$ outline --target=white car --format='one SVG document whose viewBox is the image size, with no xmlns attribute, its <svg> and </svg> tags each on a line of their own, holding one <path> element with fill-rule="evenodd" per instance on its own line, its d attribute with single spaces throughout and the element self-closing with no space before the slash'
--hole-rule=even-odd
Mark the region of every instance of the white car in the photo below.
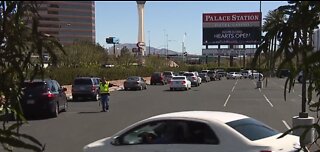
<svg viewBox="0 0 320 152">
<path fill-rule="evenodd" d="M 237 72 L 229 72 L 226 77 L 228 79 L 242 79 L 243 76 L 239 73 Z"/>
<path fill-rule="evenodd" d="M 260 75 L 260 79 L 263 79 L 263 74 L 262 73 L 254 72 L 249 76 L 249 78 L 254 79 L 259 79 L 259 75 Z"/>
<path fill-rule="evenodd" d="M 172 77 L 172 78 L 170 82 L 170 90 L 182 89 L 186 90 L 191 89 L 191 82 L 185 77 L 187 76 L 176 76 Z"/>
<path fill-rule="evenodd" d="M 190 81 L 192 86 L 196 86 L 196 87 L 200 85 L 202 80 L 199 76 L 197 72 L 187 72 L 183 74 L 185 75 L 183 76 L 186 76 L 189 81 Z"/>
<path fill-rule="evenodd" d="M 247 116 L 239 114 L 226 112 L 206 111 L 185 111 L 183 112 L 178 112 L 163 114 L 151 117 L 138 122 L 122 130 L 110 137 L 104 138 L 84 146 L 84 152 L 168 152 L 234 152 L 238 151 L 243 152 L 292 152 L 296 150 L 296 148 L 300 148 L 298 136 L 291 135 L 287 135 L 282 138 L 277 139 L 282 134 L 261 122 Z"/>
</svg>

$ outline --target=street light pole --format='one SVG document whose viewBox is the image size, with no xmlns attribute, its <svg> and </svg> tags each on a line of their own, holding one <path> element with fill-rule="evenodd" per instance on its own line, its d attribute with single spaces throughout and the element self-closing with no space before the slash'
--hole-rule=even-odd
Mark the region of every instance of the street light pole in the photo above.
<svg viewBox="0 0 320 152">
<path fill-rule="evenodd" d="M 148 35 L 149 39 L 148 37 L 149 45 L 149 51 L 148 56 L 150 56 L 150 31 L 148 31 Z"/>
</svg>

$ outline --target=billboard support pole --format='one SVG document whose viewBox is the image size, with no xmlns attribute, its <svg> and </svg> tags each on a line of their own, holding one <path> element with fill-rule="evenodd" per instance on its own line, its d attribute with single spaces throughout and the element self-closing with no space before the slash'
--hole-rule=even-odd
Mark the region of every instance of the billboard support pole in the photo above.
<svg viewBox="0 0 320 152">
<path fill-rule="evenodd" d="M 245 70 L 246 66 L 246 60 L 245 55 L 246 57 L 246 53 L 245 49 L 246 49 L 245 45 L 243 45 L 244 52 L 243 57 L 243 66 Z"/>
<path fill-rule="evenodd" d="M 218 45 L 218 67 L 220 67 L 220 45 Z"/>
</svg>

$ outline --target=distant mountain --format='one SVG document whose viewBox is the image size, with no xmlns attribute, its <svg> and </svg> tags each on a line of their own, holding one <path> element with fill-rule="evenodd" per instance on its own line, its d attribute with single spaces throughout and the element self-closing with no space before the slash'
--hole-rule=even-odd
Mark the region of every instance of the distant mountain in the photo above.
<svg viewBox="0 0 320 152">
<path fill-rule="evenodd" d="M 131 52 L 133 48 L 137 48 L 136 44 L 124 43 L 126 44 L 116 44 L 115 46 L 116 50 L 116 54 L 120 54 L 120 51 L 125 45 Z M 150 47 L 150 55 L 151 54 L 167 55 L 166 54 L 166 50 L 165 48 L 157 49 L 159 48 Z M 168 50 L 168 55 L 177 55 L 175 54 L 181 55 L 180 51 L 179 53 L 171 50 Z M 109 54 L 114 54 L 114 47 L 112 46 L 113 47 L 109 47 L 108 50 Z M 148 55 L 149 53 L 149 47 L 147 46 L 146 45 L 145 55 Z"/>
</svg>

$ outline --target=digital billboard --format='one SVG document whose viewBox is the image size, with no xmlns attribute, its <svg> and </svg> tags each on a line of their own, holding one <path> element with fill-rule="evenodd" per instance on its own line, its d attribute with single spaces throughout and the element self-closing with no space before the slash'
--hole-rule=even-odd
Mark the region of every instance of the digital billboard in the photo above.
<svg viewBox="0 0 320 152">
<path fill-rule="evenodd" d="M 234 45 L 255 44 L 259 44 L 261 37 L 261 12 L 248 12 L 246 13 L 207 13 L 203 14 L 203 45 Z"/>
</svg>

